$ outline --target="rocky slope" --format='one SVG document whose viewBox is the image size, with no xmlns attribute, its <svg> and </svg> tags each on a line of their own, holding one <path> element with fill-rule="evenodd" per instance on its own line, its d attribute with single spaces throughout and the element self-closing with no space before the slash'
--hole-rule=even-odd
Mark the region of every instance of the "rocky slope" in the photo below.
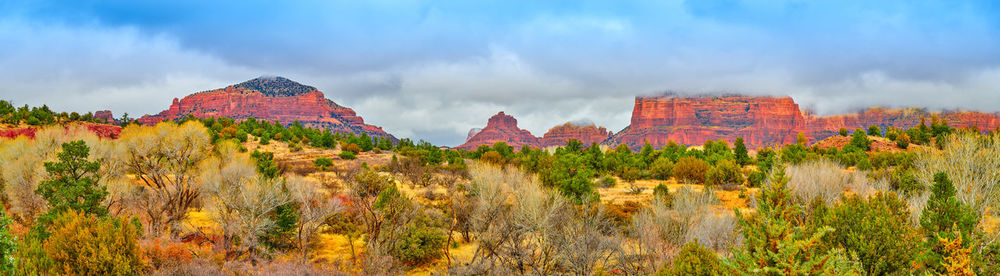
<svg viewBox="0 0 1000 276">
<path fill-rule="evenodd" d="M 540 147 L 562 146 L 566 145 L 566 142 L 572 139 L 581 141 L 584 146 L 589 146 L 593 143 L 601 143 L 611 137 L 612 133 L 605 128 L 594 125 L 579 125 L 567 122 L 567 123 L 552 128 L 547 131 L 540 140 Z"/>
<path fill-rule="evenodd" d="M 852 130 L 875 125 L 885 128 L 889 126 L 908 128 L 919 124 L 921 119 L 935 116 L 948 121 L 949 125 L 960 128 L 974 126 L 981 130 L 992 130 L 1000 126 L 1000 114 L 965 111 L 952 111 L 936 113 L 914 108 L 901 109 L 871 108 L 857 113 L 831 116 L 818 116 L 801 111 L 791 97 L 707 96 L 684 97 L 666 95 L 653 97 L 636 97 L 630 125 L 607 141 L 610 146 L 624 143 L 633 148 L 639 148 L 646 141 L 657 147 L 665 145 L 670 140 L 689 145 L 701 145 L 707 140 L 725 139 L 731 143 L 738 137 L 743 137 L 750 148 L 784 144 L 794 142 L 798 133 L 803 133 L 812 142 L 835 135 L 840 128 Z"/>
<path fill-rule="evenodd" d="M 483 145 L 492 145 L 497 142 L 504 142 L 516 148 L 526 145 L 536 147 L 540 145 L 539 139 L 526 130 L 520 129 L 517 125 L 517 120 L 513 117 L 501 111 L 489 119 L 486 126 L 477 132 L 475 130 L 470 131 L 470 135 L 465 143 L 456 147 L 457 149 L 474 150 Z"/>
<path fill-rule="evenodd" d="M 192 115 L 196 117 L 227 117 L 239 120 L 253 117 L 264 120 L 276 121 L 288 126 L 297 120 L 309 127 L 328 129 L 335 132 L 367 133 L 371 136 L 395 138 L 376 126 L 365 124 L 362 118 L 351 109 L 337 104 L 326 98 L 323 93 L 314 87 L 303 85 L 282 77 L 262 77 L 219 89 L 195 93 L 180 99 L 175 99 L 168 109 L 157 114 L 144 116 L 136 121 L 142 124 L 150 125 L 161 121 L 178 119 Z"/>
</svg>

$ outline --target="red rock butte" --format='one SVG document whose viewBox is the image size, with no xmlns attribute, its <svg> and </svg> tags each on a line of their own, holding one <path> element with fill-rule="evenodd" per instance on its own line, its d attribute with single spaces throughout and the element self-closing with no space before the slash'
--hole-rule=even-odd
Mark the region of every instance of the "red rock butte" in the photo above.
<svg viewBox="0 0 1000 276">
<path fill-rule="evenodd" d="M 486 128 L 471 130 L 465 143 L 455 148 L 469 150 L 474 150 L 483 145 L 492 145 L 497 142 L 504 142 L 516 148 L 526 145 L 537 148 L 565 145 L 567 141 L 574 139 L 580 141 L 586 146 L 596 143 L 601 143 L 611 137 L 611 133 L 604 128 L 593 125 L 579 125 L 571 123 L 567 123 L 552 128 L 541 138 L 532 135 L 529 131 L 519 128 L 515 118 L 501 111 L 489 119 Z"/>
<path fill-rule="evenodd" d="M 723 139 L 731 143 L 738 137 L 743 137 L 748 147 L 756 148 L 794 143 L 798 133 L 802 133 L 811 141 L 817 141 L 835 135 L 842 127 L 851 131 L 873 125 L 884 129 L 890 126 L 898 128 L 908 128 L 918 125 L 923 117 L 930 123 L 932 116 L 947 121 L 950 126 L 961 128 L 975 127 L 981 130 L 992 130 L 1000 126 L 1000 114 L 969 111 L 930 112 L 919 108 L 894 109 L 875 107 L 856 113 L 828 116 L 818 116 L 802 111 L 791 97 L 720 96 L 704 96 L 684 97 L 665 95 L 661 96 L 636 98 L 630 125 L 616 134 L 604 144 L 610 145 L 625 144 L 633 148 L 640 148 L 646 141 L 658 148 L 667 144 L 669 140 L 688 145 L 702 145 L 705 141 Z"/>
<path fill-rule="evenodd" d="M 147 115 L 137 120 L 140 124 L 151 125 L 162 121 L 181 119 L 190 115 L 201 118 L 210 117 L 225 117 L 241 120 L 253 118 L 269 121 L 277 121 L 287 126 L 297 121 L 308 127 L 327 129 L 334 132 L 352 133 L 359 134 L 363 132 L 374 137 L 387 137 L 393 140 L 397 139 L 379 127 L 366 124 L 352 109 L 339 105 L 325 97 L 323 93 L 314 87 L 303 85 L 282 77 L 261 77 L 219 89 L 201 92 L 189 95 L 179 100 L 175 98 L 170 108 L 155 115 Z"/>
<path fill-rule="evenodd" d="M 466 142 L 455 148 L 469 150 L 474 150 L 483 145 L 492 145 L 497 142 L 504 142 L 516 148 L 526 145 L 537 147 L 539 144 L 539 139 L 526 130 L 520 129 L 517 125 L 517 120 L 513 117 L 502 111 L 488 119 L 488 125 L 478 132 L 472 131 Z"/>
</svg>

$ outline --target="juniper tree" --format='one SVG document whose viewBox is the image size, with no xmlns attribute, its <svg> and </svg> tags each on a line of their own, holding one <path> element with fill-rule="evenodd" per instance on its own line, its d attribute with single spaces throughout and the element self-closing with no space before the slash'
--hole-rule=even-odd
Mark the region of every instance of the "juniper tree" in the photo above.
<svg viewBox="0 0 1000 276">
<path fill-rule="evenodd" d="M 98 185 L 99 177 L 96 172 L 100 169 L 100 160 L 92 162 L 88 160 L 90 150 L 84 141 L 79 140 L 61 144 L 63 151 L 57 154 L 59 162 L 44 162 L 45 169 L 53 178 L 40 182 L 35 192 L 47 200 L 50 207 L 49 212 L 39 217 L 40 227 L 45 227 L 60 214 L 68 210 L 73 210 L 102 217 L 108 215 L 108 208 L 101 204 L 108 194 L 106 187 Z"/>
<path fill-rule="evenodd" d="M 744 246 L 733 253 L 733 257 L 727 262 L 730 270 L 728 274 L 745 275 L 834 275 L 857 274 L 857 269 L 850 265 L 840 249 L 827 250 L 821 247 L 821 239 L 834 229 L 827 227 L 821 227 L 813 231 L 801 223 L 797 216 L 805 212 L 803 206 L 794 203 L 793 197 L 786 185 L 789 179 L 785 176 L 784 169 L 779 167 L 772 176 L 770 182 L 761 189 L 760 197 L 757 201 L 757 213 L 745 215 L 738 208 L 735 212 L 744 237 Z"/>
</svg>

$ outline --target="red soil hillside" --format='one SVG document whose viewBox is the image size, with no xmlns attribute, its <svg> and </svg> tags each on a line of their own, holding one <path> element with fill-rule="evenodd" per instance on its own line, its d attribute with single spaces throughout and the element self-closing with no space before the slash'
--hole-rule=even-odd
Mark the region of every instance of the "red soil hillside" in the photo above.
<svg viewBox="0 0 1000 276">
<path fill-rule="evenodd" d="M 594 143 L 601 143 L 611 137 L 612 133 L 605 128 L 594 125 L 578 125 L 568 122 L 562 125 L 556 126 L 548 130 L 541 139 L 541 147 L 562 146 L 566 145 L 566 142 L 572 139 L 581 141 L 584 146 L 588 146 Z"/>
<path fill-rule="evenodd" d="M 873 136 L 868 136 L 869 140 L 872 142 L 870 151 L 875 152 L 886 152 L 903 151 L 904 149 L 899 148 L 894 141 L 892 141 L 886 138 Z M 845 136 L 835 135 L 816 142 L 813 146 L 824 149 L 833 148 L 841 149 L 845 146 L 849 144 L 852 138 L 851 136 Z M 914 144 L 909 144 L 907 150 L 913 150 L 925 147 Z"/>
<path fill-rule="evenodd" d="M 109 139 L 117 139 L 120 135 L 122 127 L 112 125 L 88 123 L 74 123 L 82 126 L 99 137 Z M 0 138 L 8 138 L 12 139 L 22 135 L 30 138 L 34 138 L 38 130 L 36 127 L 24 126 L 20 126 L 16 127 L 8 125 L 0 125 Z"/>
<path fill-rule="evenodd" d="M 328 129 L 335 132 L 367 133 L 371 136 L 395 138 L 376 126 L 365 124 L 362 118 L 351 109 L 337 104 L 326 98 L 322 92 L 313 87 L 300 84 L 282 77 L 261 77 L 249 81 L 219 89 L 196 93 L 174 101 L 168 109 L 155 115 L 148 115 L 138 119 L 139 123 L 149 125 L 162 121 L 182 118 L 192 115 L 196 117 L 227 117 L 240 120 L 252 117 L 269 121 L 277 121 L 288 126 L 297 120 L 308 127 Z"/>
<path fill-rule="evenodd" d="M 1000 114 L 964 111 L 953 111 L 934 113 L 915 108 L 901 109 L 871 108 L 858 113 L 832 116 L 817 116 L 803 112 L 791 97 L 707 96 L 683 97 L 666 95 L 653 97 L 636 97 L 630 125 L 607 141 L 608 145 L 626 144 L 637 150 L 646 140 L 656 147 L 661 147 L 671 140 L 688 145 L 702 145 L 707 140 L 725 139 L 731 143 L 738 137 L 743 137 L 750 148 L 778 145 L 794 142 L 798 133 L 802 132 L 811 142 L 834 136 L 840 128 L 855 129 L 875 125 L 885 128 L 889 126 L 908 128 L 919 124 L 921 119 L 935 116 L 948 122 L 951 126 L 961 128 L 974 126 L 981 130 L 992 130 L 1000 126 Z"/>
<path fill-rule="evenodd" d="M 512 116 L 508 115 L 501 111 L 489 119 L 486 127 L 477 132 L 471 132 L 465 144 L 455 147 L 459 149 L 474 150 L 483 145 L 491 145 L 497 142 L 504 142 L 516 148 L 526 145 L 536 147 L 540 144 L 539 139 L 526 130 L 518 128 L 516 119 Z"/>
</svg>

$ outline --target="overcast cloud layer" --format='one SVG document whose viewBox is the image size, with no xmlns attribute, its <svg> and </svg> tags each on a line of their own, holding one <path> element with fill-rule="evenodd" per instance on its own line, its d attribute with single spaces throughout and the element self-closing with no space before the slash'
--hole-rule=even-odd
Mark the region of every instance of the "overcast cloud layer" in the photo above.
<svg viewBox="0 0 1000 276">
<path fill-rule="evenodd" d="M 502 110 L 517 117 L 521 126 L 540 136 L 550 127 L 568 121 L 592 121 L 617 132 L 628 124 L 635 96 L 672 91 L 688 94 L 729 92 L 758 95 L 790 95 L 804 107 L 823 114 L 851 111 L 873 105 L 1000 111 L 1000 5 L 992 1 L 748 1 L 731 0 L 665 1 L 342 1 L 29 1 L 21 3 L 0 2 L 0 98 L 31 105 L 48 104 L 52 109 L 83 112 L 104 109 L 136 116 L 165 110 L 172 98 L 236 83 L 262 75 L 280 75 L 321 89 L 330 99 L 355 109 L 369 123 L 382 126 L 391 133 L 444 145 L 462 144 L 470 128 L 482 127 L 490 116 Z"/>
</svg>

